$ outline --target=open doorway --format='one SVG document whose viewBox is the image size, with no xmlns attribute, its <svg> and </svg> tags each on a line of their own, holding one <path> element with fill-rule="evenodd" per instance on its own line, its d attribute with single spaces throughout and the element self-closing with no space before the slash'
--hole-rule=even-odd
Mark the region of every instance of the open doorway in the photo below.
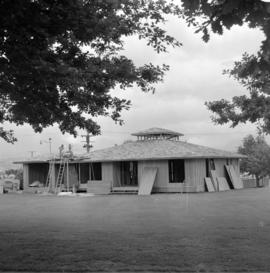
<svg viewBox="0 0 270 273">
<path fill-rule="evenodd" d="M 120 162 L 120 176 L 121 186 L 138 186 L 138 165 L 137 161 L 123 161 L 125 162 Z"/>
</svg>

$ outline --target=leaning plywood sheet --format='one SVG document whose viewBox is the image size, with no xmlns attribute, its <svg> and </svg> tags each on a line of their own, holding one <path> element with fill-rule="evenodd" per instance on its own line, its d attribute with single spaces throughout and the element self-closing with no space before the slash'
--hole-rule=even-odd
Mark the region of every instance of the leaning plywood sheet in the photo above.
<svg viewBox="0 0 270 273">
<path fill-rule="evenodd" d="M 239 175 L 238 176 L 233 166 L 230 166 L 231 173 L 232 177 L 235 182 L 235 186 L 236 184 L 235 188 L 240 189 L 244 188 L 243 187 L 243 183 Z"/>
<path fill-rule="evenodd" d="M 235 185 L 234 185 L 231 173 L 230 169 L 230 165 L 225 165 L 225 169 L 228 175 L 229 179 L 230 180 L 233 187 L 235 190 Z"/>
<path fill-rule="evenodd" d="M 243 187 L 243 183 L 241 179 L 236 173 L 233 166 L 231 165 L 226 165 L 225 167 L 231 181 L 234 188 L 237 189 L 242 189 Z"/>
<path fill-rule="evenodd" d="M 217 177 L 217 179 L 219 191 L 225 191 L 230 190 L 230 188 L 227 181 L 225 177 Z"/>
<path fill-rule="evenodd" d="M 217 178 L 217 174 L 215 170 L 210 170 L 210 176 L 216 192 L 217 190 L 218 192 Z"/>
<path fill-rule="evenodd" d="M 214 192 L 215 190 L 214 186 L 213 185 L 211 178 L 207 177 L 204 178 L 206 187 L 209 193 L 210 192 Z"/>
<path fill-rule="evenodd" d="M 153 187 L 157 172 L 157 168 L 149 167 L 145 167 L 143 170 L 143 172 L 139 187 L 138 195 L 150 195 Z"/>
</svg>

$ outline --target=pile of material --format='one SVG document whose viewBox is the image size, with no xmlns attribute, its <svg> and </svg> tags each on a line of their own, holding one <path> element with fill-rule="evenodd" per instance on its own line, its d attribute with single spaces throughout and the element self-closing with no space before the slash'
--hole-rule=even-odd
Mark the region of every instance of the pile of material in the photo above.
<svg viewBox="0 0 270 273">
<path fill-rule="evenodd" d="M 208 192 L 222 191 L 226 191 L 232 189 L 242 189 L 243 187 L 243 183 L 241 179 L 237 174 L 233 166 L 231 165 L 224 165 L 227 174 L 227 178 L 225 177 L 220 177 L 218 176 L 216 171 L 214 170 L 210 170 L 210 177 L 205 177 L 205 182 L 206 188 Z"/>
<path fill-rule="evenodd" d="M 5 178 L 0 180 L 0 194 L 11 192 L 18 192 L 20 189 L 20 181 L 17 179 L 9 178 Z"/>
</svg>

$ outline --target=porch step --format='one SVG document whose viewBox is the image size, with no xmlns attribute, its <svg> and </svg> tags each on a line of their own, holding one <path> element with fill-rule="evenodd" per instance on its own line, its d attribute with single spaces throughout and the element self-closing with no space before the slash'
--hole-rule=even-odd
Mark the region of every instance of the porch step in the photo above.
<svg viewBox="0 0 270 273">
<path fill-rule="evenodd" d="M 117 193 L 117 194 L 119 193 L 138 194 L 138 187 L 132 187 L 128 186 L 130 187 L 113 187 L 111 191 L 111 193 Z"/>
</svg>

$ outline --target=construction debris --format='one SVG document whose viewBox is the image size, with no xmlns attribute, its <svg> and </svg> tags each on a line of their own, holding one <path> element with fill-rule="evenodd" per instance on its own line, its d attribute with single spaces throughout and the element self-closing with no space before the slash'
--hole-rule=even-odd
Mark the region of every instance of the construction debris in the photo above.
<svg viewBox="0 0 270 273">
<path fill-rule="evenodd" d="M 39 181 L 35 181 L 28 186 L 30 187 L 41 187 L 42 185 L 43 184 Z"/>
</svg>

